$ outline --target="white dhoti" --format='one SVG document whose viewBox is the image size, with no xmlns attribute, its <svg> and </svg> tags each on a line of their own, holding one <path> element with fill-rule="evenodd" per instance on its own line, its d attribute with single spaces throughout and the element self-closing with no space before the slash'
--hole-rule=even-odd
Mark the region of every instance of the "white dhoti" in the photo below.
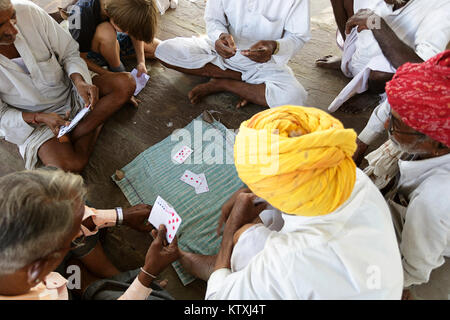
<svg viewBox="0 0 450 320">
<path fill-rule="evenodd" d="M 251 84 L 266 84 L 266 100 L 269 107 L 275 107 L 289 104 L 296 105 L 305 105 L 307 97 L 307 93 L 303 86 L 299 83 L 291 69 L 286 65 L 277 64 L 273 59 L 266 63 L 258 63 L 253 61 L 237 52 L 236 55 L 229 59 L 224 59 L 216 52 L 212 43 L 208 38 L 204 37 L 180 38 L 180 37 L 164 41 L 156 49 L 156 57 L 168 64 L 187 69 L 198 69 L 203 67 L 210 62 L 223 70 L 229 69 L 242 73 L 242 81 Z"/>
<path fill-rule="evenodd" d="M 354 12 L 363 9 L 371 9 L 384 20 L 401 41 L 414 50 L 424 62 L 444 50 L 450 40 L 450 21 L 449 16 L 450 2 L 437 0 L 418 0 L 410 1 L 403 7 L 394 11 L 392 6 L 381 0 L 354 0 Z M 396 73 L 395 69 L 383 54 L 380 47 L 371 30 L 365 30 L 359 33 L 354 28 L 346 39 L 343 50 L 343 56 L 341 68 L 345 75 L 353 79 L 342 91 L 329 107 L 329 111 L 334 112 L 345 102 L 353 96 L 367 91 L 370 72 L 375 71 L 390 73 Z M 373 28 L 380 27 L 373 24 Z"/>
<path fill-rule="evenodd" d="M 349 78 L 353 78 L 329 106 L 328 110 L 331 112 L 338 110 L 342 105 L 352 97 L 368 90 L 368 84 L 371 71 L 379 71 L 389 73 L 394 73 L 397 71 L 386 58 L 382 52 L 371 31 L 364 31 L 358 34 L 355 27 L 346 38 L 344 45 L 341 69 L 344 74 Z M 365 44 L 365 50 L 358 50 L 365 52 L 366 59 L 363 57 L 354 58 L 357 51 L 357 41 L 358 39 L 360 44 Z"/>
</svg>

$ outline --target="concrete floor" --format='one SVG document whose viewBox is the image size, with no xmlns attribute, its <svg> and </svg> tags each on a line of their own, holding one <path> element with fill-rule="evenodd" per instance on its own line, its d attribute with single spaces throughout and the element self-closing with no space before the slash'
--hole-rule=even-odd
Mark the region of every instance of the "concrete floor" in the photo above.
<svg viewBox="0 0 450 320">
<path fill-rule="evenodd" d="M 171 134 L 175 129 L 184 127 L 205 110 L 215 110 L 220 112 L 220 119 L 228 128 L 237 128 L 240 123 L 264 108 L 252 106 L 237 111 L 234 107 L 238 100 L 236 96 L 229 94 L 219 94 L 207 98 L 197 105 L 191 105 L 186 94 L 197 84 L 207 80 L 181 74 L 167 69 L 157 62 L 148 61 L 151 78 L 147 86 L 138 97 L 143 101 L 138 109 L 126 106 L 107 122 L 102 132 L 90 162 L 83 174 L 89 189 L 89 201 L 96 208 L 109 208 L 129 205 L 120 190 L 110 178 L 116 169 L 122 168 L 143 151 Z M 289 64 L 299 80 L 309 92 L 309 98 L 306 105 L 320 108 L 325 110 L 348 81 L 339 71 L 324 70 L 314 67 L 314 60 L 326 54 L 339 54 L 335 41 L 335 24 L 329 0 L 312 0 L 311 4 L 312 20 L 312 39 Z M 150 235 L 141 234 L 126 227 L 108 229 L 103 240 L 106 253 L 121 271 L 141 266 L 151 239 Z M 180 0 L 178 8 L 167 12 L 160 19 L 158 37 L 163 40 L 179 36 L 188 36 L 205 34 L 203 16 L 205 0 L 194 1 Z M 186 287 L 182 285 L 173 269 L 168 267 L 161 277 L 169 279 L 167 290 L 177 299 L 203 299 L 206 287 L 205 283 L 198 280 Z M 0 175 L 24 169 L 23 162 L 15 146 L 0 140 Z M 449 273 L 448 263 L 438 272 L 437 287 L 432 284 L 423 288 L 416 294 L 417 298 L 447 298 L 449 285 L 448 277 Z M 370 116 L 370 111 L 357 115 L 348 115 L 338 112 L 334 114 L 347 126 L 360 132 Z M 51 13 L 68 0 L 33 0 Z M 446 286 L 442 286 L 442 277 L 447 279 Z M 133 60 L 127 63 L 130 70 L 133 66 Z M 171 121 L 173 126 L 168 125 Z"/>
</svg>

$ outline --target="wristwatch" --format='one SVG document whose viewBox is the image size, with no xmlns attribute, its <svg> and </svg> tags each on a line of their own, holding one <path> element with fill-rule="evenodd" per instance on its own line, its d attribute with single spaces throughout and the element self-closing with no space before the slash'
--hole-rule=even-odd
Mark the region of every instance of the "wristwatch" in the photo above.
<svg viewBox="0 0 450 320">
<path fill-rule="evenodd" d="M 117 217 L 116 224 L 117 225 L 121 225 L 123 222 L 123 209 L 120 207 L 116 207 L 115 209 Z"/>
</svg>

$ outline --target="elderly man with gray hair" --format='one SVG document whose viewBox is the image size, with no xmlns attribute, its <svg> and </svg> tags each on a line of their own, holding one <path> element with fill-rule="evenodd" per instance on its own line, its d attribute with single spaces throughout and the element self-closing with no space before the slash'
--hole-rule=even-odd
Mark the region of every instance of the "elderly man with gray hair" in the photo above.
<svg viewBox="0 0 450 320">
<path fill-rule="evenodd" d="M 39 163 L 39 159 L 46 166 L 54 166 L 72 172 L 81 172 L 87 164 L 102 125 L 110 117 L 130 99 L 135 89 L 135 81 L 129 74 L 125 73 L 97 75 L 92 78 L 86 64 L 79 54 L 78 45 L 67 32 L 42 9 L 30 1 L 18 0 L 0 0 L 0 138 L 17 145 L 28 169 L 34 169 Z M 71 132 L 63 136 L 64 140 L 58 140 L 57 136 L 61 126 L 66 126 L 83 108 L 89 106 L 92 110 Z"/>
<path fill-rule="evenodd" d="M 68 299 L 67 280 L 58 273 L 52 272 L 67 259 L 67 254 L 76 248 L 78 250 L 86 243 L 87 217 L 96 218 L 101 214 L 92 214 L 91 209 L 84 204 L 85 189 L 82 177 L 59 170 L 54 171 L 39 169 L 40 170 L 17 172 L 0 178 L 0 261 L 0 300 L 61 300 Z M 115 275 L 109 279 L 93 281 L 92 276 L 80 271 L 78 264 L 72 265 L 72 270 L 79 270 L 70 277 L 78 277 L 74 282 L 83 293 L 82 299 L 171 299 L 170 295 L 153 281 L 163 269 L 178 258 L 178 251 L 176 239 L 168 246 L 165 240 L 165 229 L 162 225 L 158 231 L 152 230 L 154 239 L 148 250 L 143 268 Z"/>
</svg>

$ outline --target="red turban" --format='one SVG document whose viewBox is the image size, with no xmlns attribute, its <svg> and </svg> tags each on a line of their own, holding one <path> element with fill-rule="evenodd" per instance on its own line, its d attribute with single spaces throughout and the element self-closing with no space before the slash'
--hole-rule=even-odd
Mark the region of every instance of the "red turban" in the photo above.
<svg viewBox="0 0 450 320">
<path fill-rule="evenodd" d="M 388 82 L 386 87 L 386 91 L 391 108 L 399 114 L 405 124 L 419 132 L 425 134 L 429 137 L 450 147 L 450 49 L 425 62 L 420 64 L 407 63 L 399 68 L 392 81 Z"/>
</svg>

